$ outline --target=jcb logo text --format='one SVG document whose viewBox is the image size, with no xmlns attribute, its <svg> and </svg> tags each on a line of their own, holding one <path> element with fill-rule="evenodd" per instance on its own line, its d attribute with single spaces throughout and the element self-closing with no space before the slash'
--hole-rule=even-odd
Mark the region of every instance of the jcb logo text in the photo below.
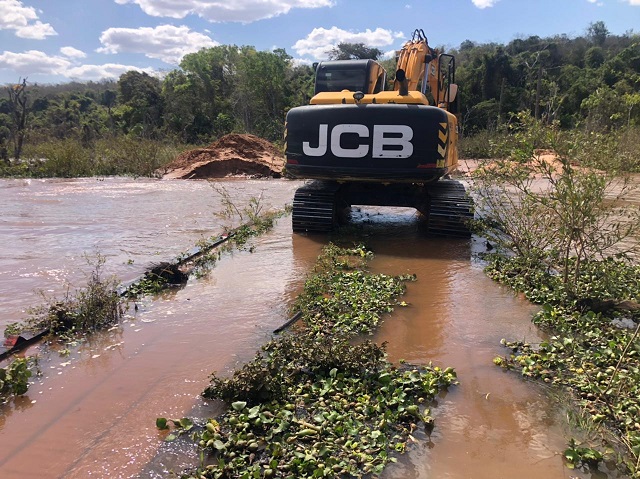
<svg viewBox="0 0 640 479">
<path fill-rule="evenodd" d="M 310 142 L 303 142 L 303 153 L 308 156 L 318 157 L 324 156 L 329 148 L 332 154 L 337 157 L 348 158 L 361 158 L 367 156 L 371 147 L 371 154 L 373 158 L 409 158 L 413 153 L 413 145 L 411 141 L 413 137 L 413 131 L 411 127 L 404 125 L 374 125 L 372 138 L 368 126 L 360 124 L 341 124 L 334 126 L 330 133 L 328 124 L 320 124 L 319 127 L 317 147 L 312 147 Z M 372 139 L 359 142 L 355 148 L 344 148 L 341 143 L 342 135 L 347 134 L 356 135 L 361 139 Z"/>
</svg>

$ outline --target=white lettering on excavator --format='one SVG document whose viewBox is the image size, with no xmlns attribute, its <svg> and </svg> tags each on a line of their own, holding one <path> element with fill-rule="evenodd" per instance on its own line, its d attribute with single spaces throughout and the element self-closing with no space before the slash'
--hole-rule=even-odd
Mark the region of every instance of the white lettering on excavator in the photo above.
<svg viewBox="0 0 640 479">
<path fill-rule="evenodd" d="M 372 157 L 377 158 L 409 158 L 413 153 L 413 145 L 411 141 L 413 137 L 413 130 L 409 126 L 403 125 L 375 125 L 374 128 Z M 385 137 L 385 133 L 400 134 L 400 137 Z M 400 147 L 400 149 L 392 149 L 394 150 L 385 149 L 386 145 Z"/>
<path fill-rule="evenodd" d="M 369 128 L 365 125 L 357 124 L 339 124 L 332 129 L 329 143 L 328 124 L 319 124 L 318 147 L 312 147 L 309 142 L 303 142 L 303 153 L 308 156 L 325 156 L 328 144 L 334 156 L 346 158 L 363 158 L 369 153 L 369 144 L 359 143 L 356 148 L 344 148 L 341 144 L 341 138 L 343 134 L 354 134 L 361 138 L 370 138 Z M 413 153 L 413 145 L 411 141 L 413 137 L 413 131 L 411 127 L 404 125 L 373 125 L 372 156 L 376 158 L 409 158 Z M 390 146 L 394 149 L 385 148 Z M 395 136 L 386 136 L 390 134 Z"/>
<path fill-rule="evenodd" d="M 326 154 L 327 150 L 327 138 L 328 124 L 319 124 L 319 136 L 318 147 L 311 147 L 309 142 L 303 142 L 303 153 L 308 156 L 322 156 Z"/>
</svg>

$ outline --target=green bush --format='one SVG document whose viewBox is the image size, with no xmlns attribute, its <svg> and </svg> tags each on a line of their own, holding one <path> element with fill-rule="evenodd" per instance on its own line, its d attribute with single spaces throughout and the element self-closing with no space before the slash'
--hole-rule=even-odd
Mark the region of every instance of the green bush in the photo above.
<svg viewBox="0 0 640 479">
<path fill-rule="evenodd" d="M 150 177 L 158 176 L 158 170 L 172 161 L 184 148 L 170 146 L 158 141 L 126 136 L 96 141 L 94 153 L 96 163 L 100 166 L 100 175 L 126 175 Z"/>
<path fill-rule="evenodd" d="M 24 155 L 25 158 L 33 158 L 32 166 L 33 176 L 42 177 L 62 177 L 67 178 L 92 176 L 98 174 L 88 151 L 84 148 L 79 140 L 71 139 L 53 140 L 46 142 L 25 150 Z"/>
<path fill-rule="evenodd" d="M 28 359 L 24 358 L 19 358 L 14 360 L 5 368 L 0 368 L 0 401 L 7 399 L 10 395 L 22 395 L 26 393 L 28 389 L 28 380 L 31 375 L 31 371 L 29 370 Z"/>
<path fill-rule="evenodd" d="M 494 131 L 482 130 L 471 136 L 465 136 L 460 138 L 458 144 L 459 155 L 461 159 L 486 159 L 493 158 L 502 154 L 497 145 L 503 144 L 505 137 L 504 133 L 499 133 Z"/>
<path fill-rule="evenodd" d="M 73 292 L 67 292 L 62 299 L 56 298 L 48 300 L 44 305 L 30 309 L 31 317 L 22 323 L 14 323 L 10 325 L 14 332 L 29 330 L 34 331 L 48 330 L 54 333 L 84 333 L 104 329 L 118 322 L 124 312 L 123 302 L 117 291 L 119 283 L 115 277 L 104 279 L 102 269 L 105 261 L 104 257 L 98 255 L 97 259 L 86 259 L 94 268 L 90 274 L 87 282 L 87 286 Z"/>
</svg>

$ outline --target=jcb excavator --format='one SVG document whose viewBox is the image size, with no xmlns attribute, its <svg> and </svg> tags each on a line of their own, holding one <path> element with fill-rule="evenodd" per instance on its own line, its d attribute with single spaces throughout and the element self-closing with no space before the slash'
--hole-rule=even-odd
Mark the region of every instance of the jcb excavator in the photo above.
<svg viewBox="0 0 640 479">
<path fill-rule="evenodd" d="M 323 61 L 316 66 L 315 93 L 309 105 L 293 108 L 287 114 L 285 130 L 286 170 L 292 177 L 317 180 L 298 189 L 293 200 L 293 231 L 329 232 L 337 223 L 340 211 L 354 205 L 407 206 L 415 208 L 428 218 L 429 233 L 451 236 L 470 236 L 467 220 L 472 216 L 472 204 L 460 182 L 442 179 L 455 169 L 458 164 L 455 68 L 455 57 L 430 48 L 423 30 L 415 30 L 412 37 L 399 51 L 393 90 L 385 91 L 386 72 L 378 62 L 371 60 Z"/>
</svg>

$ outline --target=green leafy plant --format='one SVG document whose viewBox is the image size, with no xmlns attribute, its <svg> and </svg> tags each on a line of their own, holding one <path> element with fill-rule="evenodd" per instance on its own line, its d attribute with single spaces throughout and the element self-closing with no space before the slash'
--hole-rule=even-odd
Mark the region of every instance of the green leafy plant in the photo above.
<svg viewBox="0 0 640 479">
<path fill-rule="evenodd" d="M 156 420 L 156 427 L 161 430 L 170 430 L 170 423 L 172 423 L 174 427 L 173 432 L 169 434 L 165 437 L 165 442 L 171 442 L 177 439 L 181 435 L 191 431 L 194 426 L 192 420 L 188 418 L 174 419 L 169 419 L 162 417 L 158 417 Z"/>
<path fill-rule="evenodd" d="M 570 289 L 576 286 L 583 262 L 590 258 L 601 259 L 614 253 L 629 252 L 638 247 L 632 242 L 628 250 L 624 251 L 624 241 L 640 235 L 640 208 L 624 204 L 622 200 L 634 188 L 627 178 L 587 168 L 580 168 L 574 165 L 576 144 L 564 141 L 556 128 L 542 126 L 525 115 L 520 115 L 520 127 L 514 134 L 514 146 L 508 158 L 491 162 L 479 169 L 473 176 L 480 218 L 477 224 L 478 230 L 503 251 L 511 251 L 532 264 L 544 263 L 550 270 L 559 271 L 563 282 Z M 541 155 L 535 148 L 542 134 L 553 147 L 554 155 Z"/>
<path fill-rule="evenodd" d="M 414 367 L 404 364 L 398 369 L 386 360 L 384 348 L 369 341 L 353 342 L 355 335 L 369 331 L 399 303 L 396 298 L 404 292 L 403 281 L 416 278 L 410 276 L 404 279 L 367 273 L 363 269 L 372 253 L 361 246 L 343 249 L 331 244 L 324 248 L 302 294 L 292 308 L 303 312 L 303 328 L 273 340 L 266 344 L 254 359 L 225 379 L 214 374 L 203 396 L 224 400 L 230 407 L 222 417 L 209 421 L 192 436 L 202 450 L 201 466 L 183 477 L 211 478 L 234 477 L 333 477 L 378 474 L 415 440 L 412 435 L 420 425 L 429 431 L 433 424 L 427 405 L 439 391 L 456 382 L 456 371 L 432 366 Z M 337 299 L 334 303 L 324 301 L 328 294 Z M 205 465 L 205 452 L 212 464 Z M 358 314 L 347 314 L 353 308 Z"/>
<path fill-rule="evenodd" d="M 573 438 L 570 442 L 569 447 L 564 452 L 564 456 L 567 466 L 571 469 L 577 468 L 582 466 L 586 466 L 590 468 L 596 468 L 603 459 L 603 455 L 598 451 L 589 447 L 581 447 Z"/>
<path fill-rule="evenodd" d="M 29 368 L 29 360 L 26 358 L 19 358 L 13 360 L 9 365 L 4 368 L 0 368 L 0 400 L 5 400 L 12 395 L 24 395 L 27 391 L 29 386 L 28 381 L 32 374 Z"/>
<path fill-rule="evenodd" d="M 23 329 L 23 325 L 19 322 L 13 322 L 8 324 L 5 328 L 4 333 L 4 338 L 8 337 L 12 335 L 17 335 L 21 333 Z"/>
</svg>

